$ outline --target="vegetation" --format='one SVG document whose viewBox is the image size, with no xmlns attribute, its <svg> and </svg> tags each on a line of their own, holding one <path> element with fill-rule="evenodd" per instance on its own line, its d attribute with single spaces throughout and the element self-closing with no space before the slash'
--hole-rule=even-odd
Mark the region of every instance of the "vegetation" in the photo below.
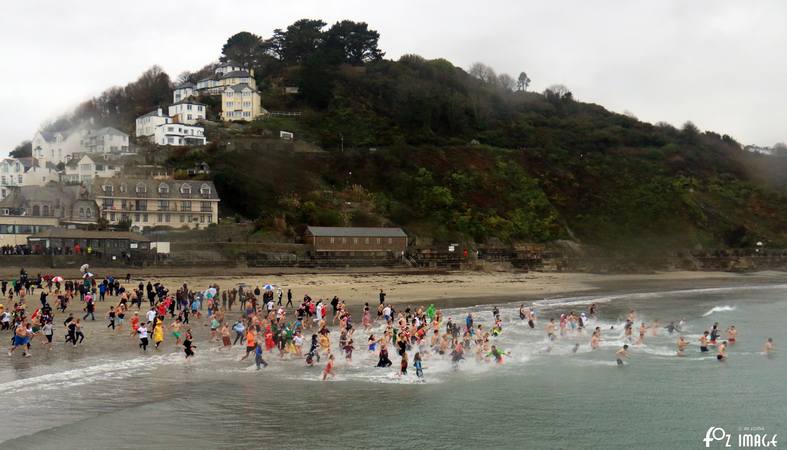
<svg viewBox="0 0 787 450">
<path fill-rule="evenodd" d="M 364 23 L 341 21 L 329 27 L 320 20 L 302 19 L 266 38 L 247 32 L 235 34 L 223 46 L 221 58 L 254 70 L 266 108 L 301 113 L 298 117 L 267 117 L 244 127 L 218 125 L 207 130 L 211 146 L 170 151 L 165 162 L 174 169 L 184 169 L 206 160 L 222 198 L 223 213 L 253 219 L 258 230 L 294 236 L 306 225 L 402 225 L 422 239 L 439 241 L 499 239 L 506 242 L 573 239 L 614 249 L 674 249 L 690 247 L 750 246 L 760 240 L 774 246 L 787 245 L 787 157 L 754 154 L 744 151 L 732 137 L 698 130 L 691 122 L 678 129 L 668 125 L 639 122 L 632 114 L 616 114 L 594 104 L 579 102 L 567 87 L 555 84 L 542 93 L 528 92 L 531 80 L 523 70 L 515 79 L 478 62 L 466 71 L 442 59 L 428 60 L 416 55 L 405 55 L 397 61 L 385 60 L 378 46 L 379 34 Z M 124 88 L 114 88 L 79 107 L 72 120 L 88 118 L 129 130 L 136 116 L 169 101 L 171 85 L 168 76 L 155 67 Z M 320 146 L 325 152 L 296 152 L 275 139 L 280 130 L 293 131 L 297 138 Z M 193 74 L 182 74 L 181 81 L 211 72 L 210 65 Z M 298 95 L 284 94 L 284 86 L 299 86 Z"/>
</svg>

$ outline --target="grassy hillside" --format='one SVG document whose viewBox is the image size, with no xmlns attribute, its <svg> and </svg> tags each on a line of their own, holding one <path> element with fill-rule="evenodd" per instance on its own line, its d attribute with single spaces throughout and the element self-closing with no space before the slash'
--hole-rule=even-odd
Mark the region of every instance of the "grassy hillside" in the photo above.
<svg viewBox="0 0 787 450">
<path fill-rule="evenodd" d="M 300 117 L 266 117 L 247 125 L 215 125 L 206 129 L 211 144 L 205 148 L 155 151 L 173 168 L 186 168 L 203 159 L 211 165 L 225 214 L 256 220 L 259 228 L 294 237 L 307 225 L 400 225 L 418 236 L 419 242 L 498 239 L 505 242 L 572 239 L 613 249 L 676 249 L 690 247 L 746 247 L 763 240 L 770 246 L 787 246 L 786 158 L 747 153 L 732 137 L 699 130 L 689 122 L 680 129 L 664 124 L 651 124 L 576 100 L 565 87 L 553 87 L 541 94 L 513 89 L 500 78 L 468 73 L 443 59 L 427 60 L 412 54 L 391 62 L 380 54 L 346 50 L 345 57 L 335 46 L 344 29 L 357 25 L 341 23 L 321 32 L 323 24 L 300 21 L 267 40 L 245 33 L 231 37 L 223 54 L 255 70 L 265 109 L 301 113 Z M 166 75 L 155 71 L 111 98 L 124 100 L 113 109 L 125 112 L 121 124 L 111 113 L 91 118 L 128 129 L 127 117 L 155 106 L 133 101 L 160 103 Z M 321 147 L 323 152 L 298 151 L 276 141 L 279 129 L 295 132 L 297 140 Z M 87 113 L 106 103 L 95 99 L 80 110 Z M 299 95 L 285 95 L 284 86 L 299 86 Z"/>
</svg>

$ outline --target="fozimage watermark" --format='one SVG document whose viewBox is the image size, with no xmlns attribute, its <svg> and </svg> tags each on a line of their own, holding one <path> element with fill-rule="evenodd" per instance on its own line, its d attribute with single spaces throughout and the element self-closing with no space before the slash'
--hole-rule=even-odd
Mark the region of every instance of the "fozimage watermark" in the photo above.
<svg viewBox="0 0 787 450">
<path fill-rule="evenodd" d="M 724 428 L 711 426 L 706 432 L 703 442 L 706 448 L 714 447 L 731 448 L 778 448 L 778 434 L 768 434 L 764 427 L 739 427 L 738 431 L 735 435 L 727 432 Z"/>
</svg>

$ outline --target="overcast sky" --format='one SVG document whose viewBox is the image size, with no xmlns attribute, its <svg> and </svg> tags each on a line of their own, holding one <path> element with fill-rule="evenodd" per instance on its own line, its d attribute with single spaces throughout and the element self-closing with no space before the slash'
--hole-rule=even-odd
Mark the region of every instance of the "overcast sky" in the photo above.
<svg viewBox="0 0 787 450">
<path fill-rule="evenodd" d="M 329 23 L 342 19 L 365 21 L 381 33 L 380 45 L 390 59 L 412 52 L 428 58 L 444 57 L 464 69 L 477 60 L 515 76 L 524 69 L 533 81 L 530 89 L 539 91 L 557 82 L 567 85 L 579 100 L 598 103 L 619 113 L 627 109 L 646 122 L 666 121 L 677 126 L 690 119 L 701 128 L 727 133 L 746 144 L 770 145 L 787 139 L 787 26 L 787 1 L 630 1 L 464 1 L 367 1 L 291 0 L 286 2 L 257 0 L 121 1 L 47 1 L 23 0 L 3 2 L 0 30 L 0 156 L 23 140 L 30 139 L 41 124 L 113 85 L 125 85 L 153 64 L 161 65 L 174 79 L 181 71 L 197 69 L 219 57 L 222 44 L 237 31 L 249 31 L 268 37 L 274 28 L 282 28 L 300 18 L 320 18 Z"/>
</svg>

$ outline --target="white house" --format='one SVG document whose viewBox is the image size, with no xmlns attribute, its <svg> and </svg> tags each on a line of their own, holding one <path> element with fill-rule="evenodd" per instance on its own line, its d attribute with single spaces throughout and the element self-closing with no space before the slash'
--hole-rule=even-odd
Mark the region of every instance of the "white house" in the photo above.
<svg viewBox="0 0 787 450">
<path fill-rule="evenodd" d="M 136 131 L 135 133 L 136 137 L 148 136 L 149 137 L 154 135 L 157 127 L 164 124 L 171 123 L 171 118 L 163 114 L 162 108 L 157 108 L 157 110 L 148 113 L 136 119 Z"/>
<path fill-rule="evenodd" d="M 41 167 L 46 167 L 48 162 L 55 165 L 61 162 L 65 162 L 70 159 L 71 155 L 82 150 L 82 145 L 83 139 L 87 134 L 87 130 L 80 128 L 67 132 L 54 132 L 38 131 L 33 138 L 31 142 L 32 148 L 32 156 L 37 159 Z"/>
<path fill-rule="evenodd" d="M 51 181 L 57 181 L 59 178 L 57 172 L 49 168 L 44 168 L 37 166 L 33 158 L 3 158 L 0 162 L 0 199 L 5 198 L 10 192 L 14 188 L 21 186 L 42 186 Z"/>
<path fill-rule="evenodd" d="M 192 99 L 194 98 L 187 98 L 168 107 L 168 113 L 174 123 L 194 124 L 201 120 L 205 120 L 207 106 Z"/>
<path fill-rule="evenodd" d="M 74 183 L 88 182 L 94 178 L 99 177 L 111 177 L 120 173 L 120 168 L 108 163 L 101 155 L 94 155 L 95 160 L 86 154 L 75 154 L 73 158 L 65 165 L 63 181 Z"/>
<path fill-rule="evenodd" d="M 249 85 L 252 89 L 256 90 L 256 81 L 254 78 L 254 71 L 251 69 L 244 69 L 234 63 L 225 63 L 220 65 L 214 70 L 214 74 L 197 82 L 196 87 L 196 92 L 206 95 L 221 95 L 226 87 L 230 87 L 242 84 Z"/>
<path fill-rule="evenodd" d="M 206 145 L 206 140 L 203 127 L 199 126 L 176 123 L 170 123 L 161 125 L 155 129 L 154 142 L 159 145 L 187 146 L 196 145 Z"/>
<path fill-rule="evenodd" d="M 92 153 L 120 153 L 129 151 L 129 136 L 126 134 L 112 127 L 105 127 L 97 130 L 89 130 L 82 140 L 82 145 L 85 151 Z"/>
<path fill-rule="evenodd" d="M 232 72 L 245 70 L 240 65 L 232 61 L 227 61 L 227 62 L 219 64 L 214 71 L 217 74 L 224 74 Z M 253 74 L 253 70 L 249 71 Z"/>
<path fill-rule="evenodd" d="M 194 95 L 195 95 L 196 84 L 189 82 L 185 82 L 177 86 L 176 86 L 173 92 L 173 103 L 177 103 Z"/>
</svg>

